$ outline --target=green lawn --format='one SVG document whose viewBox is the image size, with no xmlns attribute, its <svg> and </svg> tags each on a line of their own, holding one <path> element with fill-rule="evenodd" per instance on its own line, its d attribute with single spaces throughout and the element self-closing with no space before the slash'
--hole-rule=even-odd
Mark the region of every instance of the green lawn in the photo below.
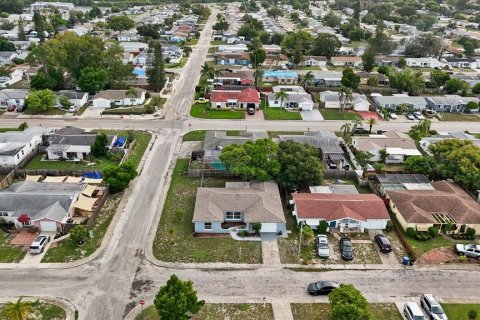
<svg viewBox="0 0 480 320">
<path fill-rule="evenodd" d="M 288 111 L 283 108 L 277 107 L 267 107 L 262 110 L 265 110 L 264 114 L 264 118 L 267 120 L 302 120 L 302 118 L 300 112 L 296 111 Z"/>
<path fill-rule="evenodd" d="M 330 320 L 329 312 L 330 314 L 330 305 L 325 303 L 306 304 L 298 303 L 292 303 L 291 307 L 294 320 Z M 370 304 L 371 316 L 371 320 L 403 320 L 402 316 L 394 304 Z"/>
<path fill-rule="evenodd" d="M 89 106 L 89 104 L 86 104 L 82 106 L 73 114 L 77 116 L 78 116 L 82 115 Z"/>
<path fill-rule="evenodd" d="M 16 131 L 21 131 L 17 128 L 19 127 L 14 127 L 12 128 L 0 128 L 0 132 Z"/>
<path fill-rule="evenodd" d="M 260 320 L 273 320 L 273 310 L 271 304 L 266 304 L 265 308 L 263 304 L 205 304 L 197 314 L 192 316 L 192 320 L 216 320 L 220 319 L 239 320 L 245 320 L 249 319 Z M 144 309 L 143 316 L 140 314 L 136 316 L 135 320 L 160 320 L 160 319 L 154 306 L 150 306 Z"/>
<path fill-rule="evenodd" d="M 3 230 L 0 230 L 0 262 L 3 263 L 18 262 L 22 260 L 26 253 L 26 250 L 20 247 L 14 246 L 9 244 L 10 239 L 11 241 L 11 236 L 4 233 Z"/>
<path fill-rule="evenodd" d="M 472 114 L 452 113 L 443 113 L 443 117 L 442 115 L 441 121 L 467 121 L 480 122 L 480 118 L 478 115 Z"/>
<path fill-rule="evenodd" d="M 245 241 L 235 241 L 229 237 L 219 238 L 210 238 L 194 237 L 192 226 L 192 221 L 197 189 L 203 179 L 197 178 L 189 178 L 186 174 L 188 167 L 188 159 L 179 159 L 176 164 L 160 221 L 153 247 L 154 256 L 162 261 L 177 262 L 221 262 L 244 263 L 262 263 L 261 242 Z M 203 187 L 224 187 L 226 180 L 217 178 L 204 178 Z M 180 222 L 174 214 L 179 211 L 185 212 Z"/>
<path fill-rule="evenodd" d="M 325 120 L 353 120 L 357 119 L 361 120 L 360 116 L 357 112 L 353 111 L 345 111 L 344 113 L 340 113 L 338 109 L 320 109 L 320 113 L 321 113 Z"/>
<path fill-rule="evenodd" d="M 443 304 L 444 303 L 441 304 L 449 320 L 468 320 L 468 312 L 473 309 L 477 311 L 477 315 L 478 313 L 480 316 L 480 304 Z"/>
<path fill-rule="evenodd" d="M 318 66 L 299 66 L 294 69 L 298 70 L 320 70 L 322 69 Z"/>
<path fill-rule="evenodd" d="M 227 44 L 223 41 L 219 40 L 214 40 L 216 41 L 210 41 L 210 44 L 214 46 L 223 45 Z"/>
<path fill-rule="evenodd" d="M 182 59 L 181 57 L 180 63 L 170 63 L 165 65 L 165 68 L 181 68 L 185 66 L 188 61 L 188 59 L 187 57 L 183 57 Z"/>
<path fill-rule="evenodd" d="M 158 97 L 152 97 L 150 102 L 149 105 L 152 106 L 159 108 L 163 108 L 164 105 L 166 101 L 166 98 Z"/>
<path fill-rule="evenodd" d="M 215 110 L 213 109 L 207 110 L 208 104 L 195 104 L 191 106 L 190 115 L 193 117 L 207 119 L 245 119 L 245 113 L 241 111 L 223 110 L 219 110 L 221 109 Z"/>
<path fill-rule="evenodd" d="M 191 131 L 186 133 L 183 137 L 182 141 L 204 141 L 206 133 L 206 130 L 198 130 L 194 131 Z"/>
<path fill-rule="evenodd" d="M 64 309 L 59 306 L 52 304 L 43 302 L 39 302 L 39 304 L 34 307 L 34 312 L 32 316 L 27 319 L 31 319 L 52 320 L 61 320 L 66 319 L 66 313 Z M 3 303 L 0 307 L 0 313 L 5 305 Z"/>
<path fill-rule="evenodd" d="M 75 261 L 89 256 L 99 248 L 106 232 L 114 216 L 122 197 L 123 192 L 109 196 L 96 220 L 95 224 L 92 229 L 94 236 L 93 240 L 88 240 L 85 245 L 80 247 L 73 241 L 69 238 L 59 243 L 54 247 L 48 250 L 41 262 L 49 263 L 51 262 L 62 263 Z"/>
<path fill-rule="evenodd" d="M 54 107 L 55 108 L 51 108 L 44 112 L 35 112 L 28 108 L 26 109 L 25 110 L 23 113 L 29 115 L 63 115 L 67 112 L 66 110 Z"/>
<path fill-rule="evenodd" d="M 453 246 L 455 242 L 452 240 L 448 238 L 446 238 L 442 236 L 438 236 L 430 240 L 426 241 L 419 241 L 415 239 L 405 236 L 406 239 L 409 244 L 412 248 L 417 258 L 417 259 L 423 254 L 431 250 L 436 248 L 450 246 L 454 247 Z"/>
<path fill-rule="evenodd" d="M 131 114 L 132 115 L 136 115 L 147 114 L 147 108 L 143 107 L 131 107 L 129 108 L 115 108 L 105 109 L 102 113 L 102 115 L 107 115 L 111 114 L 116 115 L 127 115 Z"/>
</svg>

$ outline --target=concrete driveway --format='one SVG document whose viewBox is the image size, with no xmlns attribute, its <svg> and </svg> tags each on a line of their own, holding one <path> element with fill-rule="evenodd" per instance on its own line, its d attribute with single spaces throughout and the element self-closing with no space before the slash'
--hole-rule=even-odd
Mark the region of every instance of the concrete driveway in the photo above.
<svg viewBox="0 0 480 320">
<path fill-rule="evenodd" d="M 20 264 L 29 266 L 34 267 L 39 264 L 45 255 L 49 248 L 56 233 L 52 232 L 41 232 L 42 235 L 46 234 L 50 236 L 50 240 L 46 245 L 42 253 L 38 254 L 32 254 L 28 252 L 27 253 L 24 258 L 20 263 Z"/>
<path fill-rule="evenodd" d="M 310 111 L 301 111 L 300 113 L 303 120 L 308 121 L 323 121 L 324 119 L 318 109 L 314 109 Z"/>
</svg>

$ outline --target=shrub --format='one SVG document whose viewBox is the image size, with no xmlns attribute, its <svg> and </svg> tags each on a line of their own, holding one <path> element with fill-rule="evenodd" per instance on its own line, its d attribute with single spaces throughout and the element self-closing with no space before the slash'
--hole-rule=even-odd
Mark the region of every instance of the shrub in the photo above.
<svg viewBox="0 0 480 320">
<path fill-rule="evenodd" d="M 75 226 L 70 232 L 70 237 L 77 245 L 82 244 L 86 241 L 89 235 L 89 233 L 86 225 L 77 225 L 79 226 Z"/>
<path fill-rule="evenodd" d="M 248 233 L 246 230 L 242 230 L 240 231 L 236 234 L 240 237 L 245 237 L 249 234 Z"/>
<path fill-rule="evenodd" d="M 414 229 L 410 227 L 406 229 L 406 235 L 411 238 L 415 238 L 416 234 L 416 233 L 415 229 Z"/>
<path fill-rule="evenodd" d="M 466 233 L 466 234 L 470 239 L 474 239 L 476 232 L 477 231 L 473 228 L 469 228 L 471 227 L 467 228 Z"/>
<path fill-rule="evenodd" d="M 439 231 L 437 227 L 430 227 L 429 226 L 428 231 L 429 234 L 432 238 L 437 236 L 438 235 L 438 231 Z"/>
<path fill-rule="evenodd" d="M 145 113 L 148 114 L 153 114 L 155 110 L 154 106 L 151 105 L 147 105 L 145 108 Z"/>
<path fill-rule="evenodd" d="M 261 223 L 257 223 L 259 222 L 255 223 L 252 226 L 252 228 L 255 232 L 255 234 L 259 234 L 259 233 L 261 229 Z"/>
<path fill-rule="evenodd" d="M 393 225 L 391 221 L 387 221 L 386 228 L 385 227 L 386 231 L 390 231 L 393 230 Z"/>
<path fill-rule="evenodd" d="M 145 95 L 145 99 L 149 99 L 151 96 L 150 92 L 148 90 Z"/>
<path fill-rule="evenodd" d="M 328 224 L 325 220 L 321 220 L 323 221 L 320 221 L 318 228 L 319 233 L 323 234 L 327 233 L 328 228 L 329 228 Z"/>
</svg>

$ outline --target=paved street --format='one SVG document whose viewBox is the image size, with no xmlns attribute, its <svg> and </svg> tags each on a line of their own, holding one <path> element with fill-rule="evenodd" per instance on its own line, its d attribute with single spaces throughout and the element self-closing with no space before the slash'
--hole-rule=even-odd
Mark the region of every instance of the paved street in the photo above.
<svg viewBox="0 0 480 320">
<path fill-rule="evenodd" d="M 479 302 L 478 289 L 480 285 L 480 270 L 442 270 L 438 268 L 409 270 L 400 269 L 327 271 L 323 272 L 301 272 L 287 269 L 278 264 L 252 266 L 247 269 L 204 268 L 198 269 L 194 265 L 174 266 L 159 266 L 145 260 L 145 249 L 150 251 L 152 240 L 161 214 L 174 158 L 178 156 L 181 134 L 188 130 L 204 129 L 255 130 L 338 130 L 343 122 L 335 121 L 312 122 L 298 121 L 257 121 L 195 120 L 186 116 L 193 97 L 193 91 L 199 76 L 200 69 L 207 52 L 213 23 L 217 13 L 214 9 L 199 41 L 182 73 L 175 90 L 166 106 L 168 110 L 166 120 L 73 119 L 27 119 L 29 126 L 58 127 L 72 125 L 86 128 L 145 129 L 153 131 L 157 136 L 141 174 L 136 180 L 125 208 L 119 215 L 111 239 L 103 253 L 92 261 L 77 267 L 68 267 L 47 265 L 40 268 L 9 264 L 0 267 L 0 298 L 13 297 L 22 295 L 60 297 L 73 303 L 79 311 L 80 319 L 121 319 L 137 304 L 140 294 L 144 294 L 147 303 L 152 303 L 156 291 L 174 273 L 183 279 L 193 280 L 201 298 L 209 302 L 263 302 L 264 296 L 268 302 L 283 305 L 290 302 L 305 302 L 326 301 L 326 298 L 311 297 L 306 294 L 306 285 L 310 282 L 325 279 L 354 284 L 371 302 L 392 302 L 413 297 L 425 292 L 432 292 L 444 301 L 464 301 Z M 435 122 L 431 128 L 441 131 L 458 130 L 480 131 L 480 123 Z M 399 121 L 380 123 L 375 129 L 398 130 L 407 131 L 411 123 Z M 0 127 L 17 127 L 24 119 L 0 119 Z"/>
</svg>

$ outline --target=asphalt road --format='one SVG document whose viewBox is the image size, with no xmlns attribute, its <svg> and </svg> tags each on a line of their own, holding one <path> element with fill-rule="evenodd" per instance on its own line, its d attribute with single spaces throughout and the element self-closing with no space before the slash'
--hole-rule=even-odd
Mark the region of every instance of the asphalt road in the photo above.
<svg viewBox="0 0 480 320">
<path fill-rule="evenodd" d="M 199 71 L 206 55 L 212 24 L 217 17 L 214 10 L 207 24 L 199 43 L 185 69 L 168 106 L 167 120 L 71 119 L 31 119 L 27 121 L 30 126 L 58 127 L 68 125 L 90 128 L 124 128 L 153 130 L 157 135 L 142 172 L 135 183 L 126 206 L 122 212 L 118 212 L 119 218 L 110 241 L 104 252 L 96 259 L 84 265 L 73 268 L 54 267 L 48 268 L 27 268 L 15 265 L 0 266 L 0 298 L 15 297 L 22 295 L 61 297 L 72 302 L 80 312 L 80 319 L 121 319 L 138 301 L 142 295 L 150 304 L 157 290 L 174 273 L 183 279 L 193 280 L 201 298 L 211 302 L 262 302 L 264 296 L 268 301 L 299 302 L 324 301 L 325 298 L 314 298 L 307 295 L 305 289 L 309 282 L 326 279 L 355 284 L 371 301 L 393 302 L 413 297 L 424 292 L 432 292 L 445 301 L 478 301 L 478 289 L 480 285 L 480 275 L 479 271 L 445 270 L 382 270 L 354 271 L 350 270 L 319 272 L 300 272 L 281 268 L 256 268 L 249 270 L 196 269 L 191 267 L 171 268 L 155 266 L 144 259 L 144 248 L 152 245 L 148 240 L 156 228 L 156 223 L 162 210 L 162 200 L 168 187 L 168 176 L 172 169 L 173 159 L 177 156 L 181 133 L 191 129 L 239 129 L 296 130 L 339 130 L 341 122 L 238 121 L 193 120 L 185 116 L 191 103 L 193 90 L 199 76 Z M 439 130 L 464 130 L 479 131 L 480 124 L 464 123 L 434 123 L 433 128 Z M 390 122 L 378 126 L 378 129 L 407 130 L 411 124 L 400 122 Z M 0 126 L 16 126 L 24 120 L 1 119 Z"/>
</svg>

